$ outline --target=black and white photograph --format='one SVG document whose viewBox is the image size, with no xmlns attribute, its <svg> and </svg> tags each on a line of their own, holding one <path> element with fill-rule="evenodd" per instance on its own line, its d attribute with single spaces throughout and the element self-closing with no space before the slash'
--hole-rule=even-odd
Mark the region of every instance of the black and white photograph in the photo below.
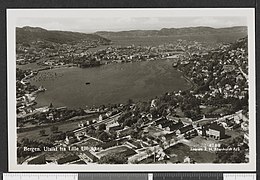
<svg viewBox="0 0 260 180">
<path fill-rule="evenodd" d="M 11 9 L 7 10 L 7 37 L 8 91 L 9 167 L 11 171 L 153 171 L 237 171 L 242 170 L 251 171 L 255 170 L 256 155 L 255 88 L 255 50 L 254 9 L 246 8 L 221 9 L 216 8 L 208 9 L 190 8 L 180 9 L 176 8 L 116 9 Z"/>
</svg>

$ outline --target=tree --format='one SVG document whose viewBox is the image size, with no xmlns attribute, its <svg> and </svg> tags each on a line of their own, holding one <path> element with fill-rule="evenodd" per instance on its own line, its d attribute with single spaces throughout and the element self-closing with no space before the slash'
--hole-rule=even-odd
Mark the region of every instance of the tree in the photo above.
<svg viewBox="0 0 260 180">
<path fill-rule="evenodd" d="M 214 163 L 245 163 L 246 161 L 245 155 L 245 151 L 240 149 L 239 151 L 220 151 L 216 153 L 216 160 L 215 158 Z M 226 145 L 222 144 L 220 148 L 241 148 L 237 145 L 232 142 L 230 144 Z M 238 139 L 233 142 L 235 142 L 240 140 L 240 138 L 238 138 Z"/>
<path fill-rule="evenodd" d="M 64 140 L 66 138 L 66 134 L 62 132 L 58 134 L 51 134 L 49 138 L 49 140 L 53 142 L 61 140 Z"/>
<path fill-rule="evenodd" d="M 189 118 L 191 118 L 197 115 L 194 111 L 190 110 L 185 110 L 184 113 L 185 116 Z"/>
<path fill-rule="evenodd" d="M 108 134 L 109 133 L 103 132 L 98 136 L 98 140 L 99 138 L 100 140 L 105 142 L 109 141 L 110 138 Z"/>
<path fill-rule="evenodd" d="M 124 123 L 125 119 L 127 119 L 132 116 L 132 112 L 126 112 L 122 113 L 118 119 L 119 124 L 120 123 Z"/>
<path fill-rule="evenodd" d="M 128 99 L 127 104 L 129 105 L 133 104 L 133 100 L 132 99 Z"/>
<path fill-rule="evenodd" d="M 136 139 L 138 134 L 138 131 L 136 130 L 131 129 L 133 130 L 130 132 L 131 139 L 132 138 Z"/>
<path fill-rule="evenodd" d="M 22 146 L 23 145 L 25 145 L 29 144 L 30 140 L 27 138 L 23 138 L 21 141 Z"/>
<path fill-rule="evenodd" d="M 154 153 L 153 152 L 152 150 L 148 148 L 147 150 L 146 148 L 146 152 L 148 156 L 150 156 Z"/>
<path fill-rule="evenodd" d="M 53 109 L 51 108 L 53 108 L 53 104 L 51 103 L 50 102 L 49 108 Z"/>
<path fill-rule="evenodd" d="M 117 132 L 113 130 L 111 131 L 110 132 L 110 139 L 115 140 L 117 137 Z"/>
<path fill-rule="evenodd" d="M 39 120 L 39 122 L 45 121 L 46 119 L 46 114 L 45 113 L 41 113 L 39 114 L 35 114 L 35 118 Z"/>
<path fill-rule="evenodd" d="M 46 130 L 42 129 L 41 131 L 40 129 L 40 134 L 41 136 L 45 136 L 46 134 Z"/>
<path fill-rule="evenodd" d="M 73 137 L 74 135 L 74 133 L 72 131 L 68 131 L 64 134 L 69 137 Z"/>
<path fill-rule="evenodd" d="M 103 122 L 103 124 L 100 124 L 98 129 L 99 131 L 103 131 L 106 130 L 106 126 Z"/>
<path fill-rule="evenodd" d="M 54 133 L 58 132 L 58 127 L 56 126 L 52 126 L 50 129 L 52 133 Z"/>
<path fill-rule="evenodd" d="M 98 163 L 101 164 L 126 164 L 128 163 L 128 159 L 124 156 L 120 154 L 116 154 L 115 153 L 105 156 L 101 157 Z"/>
<path fill-rule="evenodd" d="M 243 152 L 244 153 L 240 152 L 234 152 L 233 155 L 230 156 L 230 162 L 233 163 L 241 163 L 245 162 L 245 153 Z"/>
<path fill-rule="evenodd" d="M 137 129 L 140 129 L 144 122 L 143 119 L 139 118 L 141 119 L 138 119 L 136 125 Z"/>
<path fill-rule="evenodd" d="M 86 115 L 85 111 L 83 110 L 85 109 L 79 108 L 76 113 L 79 115 L 77 116 L 81 116 Z"/>
<path fill-rule="evenodd" d="M 94 127 L 94 125 L 93 127 L 92 125 L 88 127 L 87 132 L 89 135 L 94 135 L 96 130 Z"/>
</svg>

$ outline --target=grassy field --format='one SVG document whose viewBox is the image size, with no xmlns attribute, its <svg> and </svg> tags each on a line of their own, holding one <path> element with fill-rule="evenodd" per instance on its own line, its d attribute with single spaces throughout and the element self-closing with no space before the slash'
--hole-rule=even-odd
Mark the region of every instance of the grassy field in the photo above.
<svg viewBox="0 0 260 180">
<path fill-rule="evenodd" d="M 242 135 L 244 135 L 244 133 L 239 127 L 238 129 L 232 130 L 226 130 L 226 135 L 230 138 L 223 139 L 219 141 L 222 143 L 227 143 L 225 144 L 231 143 L 233 139 Z"/>
<path fill-rule="evenodd" d="M 202 146 L 200 147 L 209 146 L 211 144 L 213 144 L 217 142 L 215 139 L 200 137 L 202 136 L 197 136 L 193 138 L 192 139 L 183 141 L 183 143 L 191 147 L 193 147 Z"/>
<path fill-rule="evenodd" d="M 181 117 L 185 117 L 184 113 L 183 113 L 179 107 L 175 109 L 176 113 L 177 116 Z"/>
<path fill-rule="evenodd" d="M 213 107 L 208 106 L 205 108 L 201 108 L 202 113 L 205 114 L 218 114 L 223 113 L 224 114 L 228 112 L 228 109 L 225 107 L 219 107 L 221 108 L 217 107 L 211 106 Z"/>
<path fill-rule="evenodd" d="M 185 156 L 189 156 L 192 159 L 196 161 L 196 163 L 212 163 L 214 160 L 216 156 L 215 153 L 207 152 L 203 152 L 205 151 L 200 152 L 190 151 L 190 147 L 189 146 L 182 143 L 180 143 L 176 144 L 176 145 L 169 148 L 165 150 L 166 154 L 167 154 L 171 157 L 170 162 L 171 160 L 174 164 L 176 161 L 176 157 L 178 161 L 182 163 L 185 157 Z M 177 157 L 174 156 L 177 155 Z"/>
<path fill-rule="evenodd" d="M 97 157 L 98 156 L 100 157 L 109 155 L 114 154 L 122 154 L 126 157 L 137 153 L 133 150 L 125 146 L 116 146 L 118 147 L 107 149 L 109 150 L 100 151 L 102 152 L 97 153 Z"/>
<path fill-rule="evenodd" d="M 153 136 L 157 136 L 164 135 L 167 133 L 165 131 L 155 127 L 148 127 L 147 129 L 149 133 L 149 135 Z"/>
<path fill-rule="evenodd" d="M 48 127 L 40 128 L 33 130 L 20 133 L 17 133 L 17 140 L 18 142 L 22 140 L 24 138 L 26 138 L 34 140 L 42 141 L 46 141 L 46 139 L 53 133 L 50 130 L 51 126 Z M 59 128 L 58 130 L 59 132 L 63 132 L 70 131 L 74 129 L 78 128 L 78 123 L 83 120 L 82 119 L 80 120 L 72 121 L 62 122 L 64 123 L 54 124 Z M 40 135 L 40 132 L 43 128 L 46 132 L 46 136 L 44 136 Z M 94 117 L 88 117 L 90 118 L 85 118 L 88 119 L 94 119 Z"/>
<path fill-rule="evenodd" d="M 100 144 L 101 142 L 97 140 L 92 138 L 89 138 L 85 140 L 85 141 L 77 143 L 77 145 L 82 146 L 89 146 L 89 147 L 93 146 L 94 147 Z"/>
<path fill-rule="evenodd" d="M 73 156 L 78 154 L 79 153 L 75 153 L 67 151 L 62 152 L 58 151 L 59 152 L 45 152 L 46 160 L 51 161 L 55 161 L 55 160 L 69 156 Z"/>
<path fill-rule="evenodd" d="M 204 119 L 206 120 L 201 120 L 194 123 L 198 123 L 200 126 L 211 123 L 212 122 L 216 120 L 214 119 Z"/>
</svg>

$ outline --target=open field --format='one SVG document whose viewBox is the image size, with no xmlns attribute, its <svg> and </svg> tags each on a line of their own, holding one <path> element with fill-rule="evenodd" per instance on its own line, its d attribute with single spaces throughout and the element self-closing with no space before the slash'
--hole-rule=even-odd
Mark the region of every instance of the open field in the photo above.
<svg viewBox="0 0 260 180">
<path fill-rule="evenodd" d="M 171 161 L 174 163 L 176 163 L 176 160 L 182 163 L 185 157 L 188 156 L 192 159 L 196 161 L 196 163 L 212 163 L 214 160 L 216 156 L 215 153 L 207 152 L 204 151 L 200 152 L 190 151 L 190 147 L 189 146 L 182 143 L 179 143 L 165 150 L 166 154 L 167 154 L 171 157 L 170 160 Z M 177 155 L 177 157 L 174 156 Z"/>
<path fill-rule="evenodd" d="M 167 132 L 156 127 L 149 127 L 147 128 L 149 135 L 154 136 L 158 136 L 156 137 L 167 134 Z"/>
<path fill-rule="evenodd" d="M 102 151 L 98 153 L 97 152 L 97 156 L 99 156 L 100 157 L 109 155 L 114 154 L 120 154 L 126 157 L 132 156 L 133 155 L 137 153 L 133 150 L 125 146 L 118 146 L 116 147 L 115 147 Z"/>
<path fill-rule="evenodd" d="M 82 146 L 94 147 L 102 143 L 100 142 L 102 141 L 99 141 L 93 138 L 89 138 L 85 140 L 78 143 L 77 144 L 77 145 Z"/>
<path fill-rule="evenodd" d="M 238 129 L 230 130 L 226 130 L 226 135 L 230 137 L 222 140 L 219 141 L 222 143 L 227 143 L 225 144 L 231 143 L 234 138 L 241 136 L 243 136 L 244 132 L 239 128 Z"/>
<path fill-rule="evenodd" d="M 207 108 L 201 108 L 201 111 L 205 114 L 218 114 L 222 113 L 224 114 L 229 110 L 225 107 L 217 107 L 211 106 L 213 107 L 209 106 L 205 107 Z"/>
<path fill-rule="evenodd" d="M 17 140 L 18 142 L 25 138 L 31 139 L 39 141 L 46 141 L 46 139 L 53 133 L 50 130 L 50 129 L 52 126 L 51 124 L 49 127 L 45 127 L 36 129 L 33 130 L 20 133 L 17 134 Z M 78 124 L 80 121 L 84 121 L 81 119 L 80 120 L 72 121 L 67 121 L 56 124 L 52 124 L 59 128 L 58 131 L 61 132 L 71 131 L 72 130 L 78 128 Z M 46 136 L 42 136 L 41 137 L 40 132 L 43 128 L 46 132 Z M 85 119 L 94 119 L 94 117 L 89 117 Z"/>
</svg>

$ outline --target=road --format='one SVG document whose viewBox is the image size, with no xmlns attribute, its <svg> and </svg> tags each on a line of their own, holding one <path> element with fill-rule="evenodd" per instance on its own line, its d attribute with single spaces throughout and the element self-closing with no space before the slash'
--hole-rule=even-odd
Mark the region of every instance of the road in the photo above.
<svg viewBox="0 0 260 180">
<path fill-rule="evenodd" d="M 248 76 L 241 68 L 240 66 L 239 69 L 242 74 L 246 80 L 248 80 Z"/>
<path fill-rule="evenodd" d="M 122 113 L 121 112 L 119 113 L 104 120 L 100 122 L 93 124 L 94 127 L 97 127 L 101 124 L 106 124 L 116 120 L 118 120 L 118 119 Z"/>
</svg>

